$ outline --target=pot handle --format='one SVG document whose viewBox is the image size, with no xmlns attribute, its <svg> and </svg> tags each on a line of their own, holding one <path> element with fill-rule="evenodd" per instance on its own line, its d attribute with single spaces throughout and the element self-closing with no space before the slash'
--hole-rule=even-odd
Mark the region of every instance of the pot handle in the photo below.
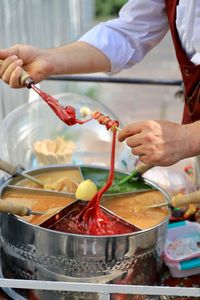
<svg viewBox="0 0 200 300">
<path fill-rule="evenodd" d="M 196 191 L 191 193 L 190 193 L 186 195 L 176 196 L 173 197 L 171 201 L 171 203 L 173 207 L 177 207 L 186 206 L 190 204 L 200 204 L 200 191 Z"/>
</svg>

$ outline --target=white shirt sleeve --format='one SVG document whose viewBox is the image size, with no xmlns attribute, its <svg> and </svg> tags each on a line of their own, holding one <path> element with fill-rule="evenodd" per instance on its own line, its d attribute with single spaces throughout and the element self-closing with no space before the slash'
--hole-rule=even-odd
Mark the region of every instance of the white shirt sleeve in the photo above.
<svg viewBox="0 0 200 300">
<path fill-rule="evenodd" d="M 196 65 L 200 65 L 200 9 L 200 1 L 196 0 L 180 0 L 179 4 L 177 7 L 177 16 L 176 23 L 179 36 L 181 42 L 183 47 L 191 61 Z"/>
<path fill-rule="evenodd" d="M 111 63 L 111 73 L 114 74 L 137 63 L 142 60 L 145 55 L 163 38 L 168 30 L 168 22 L 165 10 L 165 0 L 129 0 L 126 5 L 124 5 L 120 11 L 118 18 L 107 22 L 101 23 L 92 29 L 80 38 L 80 41 L 88 43 L 102 51 L 109 59 Z"/>
</svg>

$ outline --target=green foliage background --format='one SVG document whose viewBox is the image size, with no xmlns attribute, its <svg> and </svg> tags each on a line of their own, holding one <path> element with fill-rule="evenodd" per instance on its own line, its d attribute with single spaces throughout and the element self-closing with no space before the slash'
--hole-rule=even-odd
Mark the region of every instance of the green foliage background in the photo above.
<svg viewBox="0 0 200 300">
<path fill-rule="evenodd" d="M 113 16 L 117 15 L 120 9 L 127 1 L 128 0 L 96 0 L 96 17 L 102 17 Z"/>
</svg>

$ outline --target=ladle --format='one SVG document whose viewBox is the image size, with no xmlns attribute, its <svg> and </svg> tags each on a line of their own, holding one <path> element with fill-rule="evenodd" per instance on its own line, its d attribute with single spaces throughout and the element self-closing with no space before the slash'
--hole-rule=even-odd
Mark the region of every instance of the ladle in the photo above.
<svg viewBox="0 0 200 300">
<path fill-rule="evenodd" d="M 121 180 L 119 181 L 118 185 L 122 185 L 127 182 L 133 178 L 136 178 L 142 175 L 147 171 L 153 167 L 152 165 L 145 164 L 140 162 L 132 172 L 131 174 L 125 177 Z"/>
<path fill-rule="evenodd" d="M 81 120 L 76 118 L 76 113 L 75 109 L 71 106 L 69 105 L 65 107 L 61 105 L 57 99 L 50 95 L 45 92 L 36 86 L 32 77 L 23 69 L 22 68 L 21 74 L 19 79 L 21 86 L 25 86 L 30 89 L 31 88 L 45 101 L 54 112 L 63 122 L 69 126 L 71 126 L 77 124 L 83 124 L 91 120 L 93 119 L 91 118 L 85 120 Z M 3 61 L 4 60 L 0 60 L 0 65 Z"/>
<path fill-rule="evenodd" d="M 32 211 L 31 208 L 27 207 L 11 202 L 10 203 L 8 198 L 8 200 L 9 201 L 0 199 L 0 212 L 14 214 L 21 216 L 38 215 L 43 215 L 44 213 L 45 212 Z"/>
<path fill-rule="evenodd" d="M 44 186 L 43 182 L 28 174 L 23 172 L 21 167 L 18 165 L 14 165 L 5 161 L 1 159 L 0 160 L 0 169 L 5 172 L 13 176 L 17 176 L 19 175 L 39 185 L 42 187 L 44 187 Z"/>
<path fill-rule="evenodd" d="M 190 204 L 200 204 L 200 191 L 196 191 L 185 195 L 179 195 L 172 197 L 170 202 L 166 202 L 158 204 L 150 205 L 145 205 L 141 207 L 148 208 L 158 208 L 167 206 L 177 208 L 189 205 Z"/>
</svg>

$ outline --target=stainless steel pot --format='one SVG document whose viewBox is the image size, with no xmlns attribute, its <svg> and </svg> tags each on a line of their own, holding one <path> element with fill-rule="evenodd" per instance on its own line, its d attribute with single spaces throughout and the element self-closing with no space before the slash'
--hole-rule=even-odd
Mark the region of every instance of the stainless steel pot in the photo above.
<svg viewBox="0 0 200 300">
<path fill-rule="evenodd" d="M 137 284 L 146 285 L 153 284 L 160 269 L 162 264 L 161 256 L 163 251 L 166 237 L 168 221 L 168 217 L 165 218 L 163 222 L 152 228 L 129 234 L 110 236 L 93 236 L 62 233 L 43 228 L 26 222 L 16 216 L 7 214 L 1 214 L 1 227 L 2 261 L 1 265 L 3 277 L 10 278 L 17 278 L 43 280 L 69 281 L 78 282 L 101 283 Z M 35 290 L 31 292 L 40 300 L 47 300 L 99 299 L 98 295 L 91 294 L 64 292 L 52 292 Z M 151 181 L 143 179 L 144 181 L 159 191 L 164 196 L 165 201 L 169 201 L 169 197 L 167 193 Z M 32 175 L 38 174 L 46 171 L 48 167 L 28 172 Z M 60 168 L 69 168 L 66 166 L 55 166 L 55 169 Z M 6 184 L 1 193 L 3 196 Z M 30 298 L 26 293 L 26 299 Z M 7 184 L 12 183 L 11 179 Z"/>
</svg>

